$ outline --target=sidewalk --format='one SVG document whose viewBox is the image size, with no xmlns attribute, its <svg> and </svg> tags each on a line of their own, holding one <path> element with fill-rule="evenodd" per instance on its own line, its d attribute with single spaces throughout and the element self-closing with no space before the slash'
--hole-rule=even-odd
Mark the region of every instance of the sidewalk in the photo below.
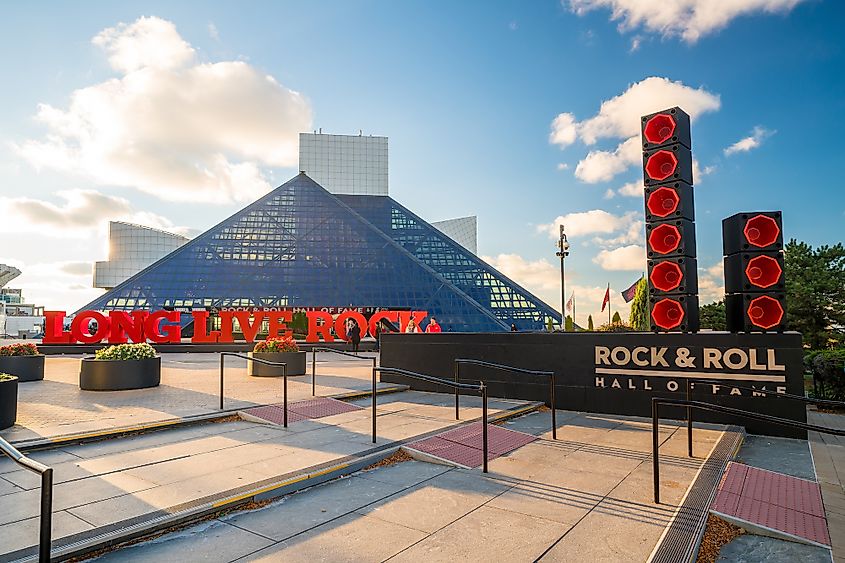
<svg viewBox="0 0 845 563">
<path fill-rule="evenodd" d="M 822 490 L 822 498 L 828 522 L 834 560 L 836 563 L 845 562 L 845 438 L 813 432 L 809 432 L 809 441 L 817 474 L 817 478 Z M 845 415 L 818 412 L 814 409 L 808 409 L 808 423 L 812 424 L 840 429 L 845 429 Z"/>
<path fill-rule="evenodd" d="M 379 408 L 378 445 L 371 442 L 371 411 L 367 409 L 292 423 L 288 429 L 242 421 L 197 425 L 35 453 L 30 457 L 54 467 L 53 542 L 81 533 L 102 533 L 159 517 L 249 486 L 369 450 L 375 447 L 455 425 L 453 396 L 405 391 L 383 399 Z M 33 546 L 38 538 L 39 478 L 6 459 L 1 459 L 0 468 L 0 560 L 10 553 Z M 480 399 L 468 397 L 461 412 L 464 421 L 481 415 Z M 524 402 L 491 399 L 490 415 Z"/>
<path fill-rule="evenodd" d="M 147 542 L 104 555 L 100 561 L 332 561 L 534 561 L 645 561 L 656 547 L 705 458 L 686 458 L 686 431 L 674 425 L 661 425 L 662 487 L 663 505 L 652 504 L 651 425 L 640 419 L 558 411 L 559 440 L 550 440 L 549 413 L 533 413 L 505 424 L 506 428 L 537 434 L 541 439 L 490 462 L 490 474 L 413 461 L 363 472 L 294 494 L 259 510 L 237 513 Z M 695 446 L 700 455 L 712 450 L 724 431 L 696 429 Z"/>
<path fill-rule="evenodd" d="M 23 383 L 19 385 L 17 425 L 0 433 L 5 439 L 12 442 L 84 432 L 94 432 L 118 427 L 152 423 L 177 418 L 219 412 L 219 354 L 192 353 L 188 354 L 169 354 L 162 356 L 162 379 L 159 388 L 112 392 L 83 391 L 79 389 L 79 357 L 46 357 L 45 381 Z M 282 378 L 251 377 L 246 374 L 246 359 L 226 358 L 224 408 L 231 409 L 280 402 L 282 398 Z M 371 387 L 371 363 L 367 361 L 342 361 L 335 354 L 317 353 L 317 397 L 358 390 L 369 391 Z M 308 375 L 288 377 L 289 401 L 311 398 L 311 354 L 308 354 Z"/>
</svg>

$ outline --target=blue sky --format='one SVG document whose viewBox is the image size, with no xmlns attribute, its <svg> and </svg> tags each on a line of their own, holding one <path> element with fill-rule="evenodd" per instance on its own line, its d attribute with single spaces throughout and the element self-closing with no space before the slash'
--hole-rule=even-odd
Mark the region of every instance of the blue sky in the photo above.
<svg viewBox="0 0 845 563">
<path fill-rule="evenodd" d="M 102 224 L 113 217 L 198 233 L 246 204 L 255 193 L 280 184 L 296 173 L 295 159 L 278 149 L 300 129 L 390 136 L 390 195 L 431 221 L 475 213 L 479 218 L 479 253 L 559 308 L 554 242 L 540 227 L 566 216 L 573 248 L 566 281 L 576 290 L 579 322 L 598 308 L 605 283 L 624 290 L 645 268 L 636 248 L 643 245 L 639 166 L 620 157 L 602 163 L 586 159 L 590 151 L 614 151 L 623 143 L 648 100 L 666 97 L 701 108 L 693 124 L 693 151 L 701 172 L 696 181 L 698 253 L 704 300 L 719 297 L 722 218 L 742 210 L 783 209 L 786 235 L 820 245 L 842 241 L 845 202 L 839 173 L 845 148 L 840 131 L 845 113 L 845 58 L 841 28 L 845 6 L 833 0 L 776 0 L 771 14 L 758 8 L 760 0 L 750 0 L 735 14 L 701 0 L 698 12 L 674 15 L 664 1 L 642 12 L 632 0 L 552 0 L 532 2 L 254 2 L 241 5 L 217 2 L 99 2 L 8 5 L 0 29 L 0 60 L 7 76 L 0 106 L 0 198 L 15 220 L 7 221 L 0 262 L 17 264 L 25 273 L 16 281 L 34 301 L 70 311 L 98 293 L 90 287 L 90 262 L 107 259 Z M 143 139 L 127 132 L 138 112 L 122 95 L 102 96 L 115 83 L 157 91 L 156 79 L 182 90 L 192 87 L 192 68 L 235 61 L 254 80 L 225 79 L 215 107 L 179 107 L 168 120 L 166 107 L 155 107 Z M 173 158 L 231 173 L 227 184 L 170 186 Z M 252 133 L 266 145 L 241 150 L 224 137 L 182 125 L 175 133 L 166 128 L 192 112 L 199 128 L 249 122 L 234 138 L 243 145 Z M 98 145 L 82 138 L 73 93 L 85 88 L 101 92 L 83 116 L 97 115 Z M 141 16 L 154 17 L 168 40 L 139 45 L 123 41 Z M 179 65 L 168 59 L 138 87 L 143 64 L 131 67 L 132 48 L 149 58 L 152 44 L 163 58 L 185 56 Z M 138 163 L 133 149 L 118 156 L 103 152 L 102 142 L 129 137 L 131 146 L 157 145 Z M 571 114 L 561 134 L 566 143 L 550 143 L 553 122 L 559 114 Z M 267 122 L 238 113 L 253 107 L 279 108 Z M 266 74 L 275 79 L 272 88 L 259 82 Z M 151 98 L 166 106 L 167 93 Z M 54 108 L 39 115 L 40 103 Z"/>
</svg>

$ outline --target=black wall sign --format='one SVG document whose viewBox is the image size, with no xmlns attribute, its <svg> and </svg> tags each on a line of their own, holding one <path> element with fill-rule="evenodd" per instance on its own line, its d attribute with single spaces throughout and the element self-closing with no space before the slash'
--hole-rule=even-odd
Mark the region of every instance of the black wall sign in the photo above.
<svg viewBox="0 0 845 563">
<path fill-rule="evenodd" d="M 693 386 L 693 399 L 806 422 L 806 412 L 804 403 L 775 395 L 784 392 L 803 395 L 802 339 L 799 333 L 769 334 L 737 334 L 706 332 L 695 334 L 611 333 L 496 333 L 386 334 L 382 335 L 381 364 L 453 380 L 455 358 L 471 358 L 529 369 L 556 371 L 556 408 L 578 411 L 650 417 L 652 396 L 684 398 L 687 379 L 704 378 L 719 380 L 717 385 L 698 383 Z M 509 373 L 465 364 L 461 369 L 462 380 L 489 383 L 491 397 L 515 398 L 548 402 L 548 382 L 546 378 Z M 746 427 L 750 433 L 806 438 L 804 431 L 697 410 L 694 420 L 728 423 Z M 410 385 L 414 389 L 443 392 L 452 391 L 432 384 L 391 374 L 382 374 L 382 380 Z M 682 409 L 661 408 L 661 417 L 684 419 Z M 759 390 L 754 392 L 737 389 L 732 384 Z"/>
</svg>

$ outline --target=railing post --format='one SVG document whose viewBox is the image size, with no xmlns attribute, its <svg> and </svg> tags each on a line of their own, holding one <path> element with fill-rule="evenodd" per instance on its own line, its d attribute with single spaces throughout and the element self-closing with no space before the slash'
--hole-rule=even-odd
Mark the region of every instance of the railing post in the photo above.
<svg viewBox="0 0 845 563">
<path fill-rule="evenodd" d="M 316 396 L 316 385 L 315 381 L 316 375 L 316 347 L 312 349 L 312 396 Z"/>
<path fill-rule="evenodd" d="M 460 421 L 459 414 L 459 388 L 455 386 L 455 419 Z M 454 367 L 454 380 L 456 384 L 459 383 L 460 362 L 456 360 Z"/>
<path fill-rule="evenodd" d="M 220 379 L 219 386 L 220 390 L 219 397 L 219 410 L 223 410 L 224 406 L 224 363 L 225 353 L 221 353 L 220 358 Z"/>
<path fill-rule="evenodd" d="M 288 399 L 287 372 L 287 367 L 286 363 L 282 365 L 283 377 L 283 424 L 284 428 L 288 428 Z"/>
<path fill-rule="evenodd" d="M 550 394 L 552 429 L 552 436 L 553 440 L 556 440 L 556 415 L 555 392 L 555 377 L 554 372 L 551 372 L 550 381 Z"/>
<path fill-rule="evenodd" d="M 652 399 L 652 422 L 653 444 L 653 477 L 654 499 L 655 504 L 660 504 L 659 489 L 659 431 L 658 408 L 658 404 L 656 399 Z"/>
<path fill-rule="evenodd" d="M 372 370 L 372 442 L 376 444 L 376 435 L 377 431 L 376 424 L 376 417 L 377 415 L 376 410 L 377 406 L 376 399 L 376 369 L 375 366 Z"/>
<path fill-rule="evenodd" d="M 49 563 L 51 554 L 51 534 L 52 518 L 53 468 L 47 468 L 41 475 L 41 502 L 40 525 L 39 558 L 39 563 Z"/>
<path fill-rule="evenodd" d="M 692 412 L 691 406 L 687 405 L 687 430 L 688 452 L 688 457 L 693 457 L 693 435 Z M 688 378 L 686 381 L 686 400 L 691 401 L 691 383 Z"/>
<path fill-rule="evenodd" d="M 488 412 L 487 389 L 482 380 L 480 383 L 481 387 L 482 401 L 482 421 L 483 429 L 482 433 L 483 439 L 483 472 L 488 473 L 488 437 L 487 420 Z"/>
</svg>

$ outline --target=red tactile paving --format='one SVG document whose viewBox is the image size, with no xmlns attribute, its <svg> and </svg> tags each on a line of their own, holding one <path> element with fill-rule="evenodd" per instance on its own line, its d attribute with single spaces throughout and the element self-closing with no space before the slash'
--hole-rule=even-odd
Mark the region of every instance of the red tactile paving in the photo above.
<svg viewBox="0 0 845 563">
<path fill-rule="evenodd" d="M 483 429 L 480 422 L 448 431 L 427 439 L 409 444 L 409 447 L 468 467 L 477 467 L 483 463 Z M 536 436 L 503 428 L 499 426 L 488 424 L 488 461 L 536 440 Z"/>
<path fill-rule="evenodd" d="M 758 525 L 829 546 L 830 540 L 819 485 L 814 482 L 752 467 L 737 463 L 730 463 L 717 491 L 711 510 Z"/>
<path fill-rule="evenodd" d="M 288 403 L 288 423 L 304 420 L 320 418 L 352 411 L 360 410 L 362 407 L 329 398 L 319 398 L 315 399 Z M 252 416 L 263 419 L 276 424 L 283 424 L 284 410 L 281 404 L 256 407 L 242 411 Z"/>
<path fill-rule="evenodd" d="M 288 405 L 289 411 L 295 412 L 308 418 L 319 418 L 353 411 L 362 410 L 362 407 L 334 399 L 328 398 L 318 398 L 316 399 L 308 400 L 291 403 Z"/>
</svg>

